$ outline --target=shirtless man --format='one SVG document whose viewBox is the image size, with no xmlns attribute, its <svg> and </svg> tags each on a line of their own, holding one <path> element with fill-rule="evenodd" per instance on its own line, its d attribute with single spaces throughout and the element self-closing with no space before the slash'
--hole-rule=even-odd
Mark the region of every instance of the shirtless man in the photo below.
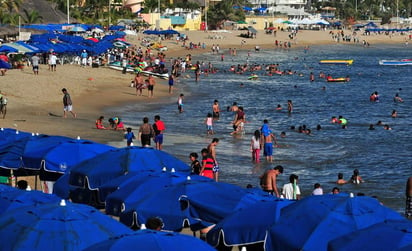
<svg viewBox="0 0 412 251">
<path fill-rule="evenodd" d="M 141 73 L 137 73 L 134 79 L 134 82 L 136 90 L 136 95 L 137 97 L 139 91 L 139 96 L 143 95 L 142 94 L 142 90 L 144 86 L 144 81 L 140 74 Z"/>
<path fill-rule="evenodd" d="M 154 87 L 156 83 L 156 82 L 152 75 L 149 75 L 148 80 L 147 78 L 148 82 L 148 97 L 151 98 L 154 96 L 153 93 Z"/>
<path fill-rule="evenodd" d="M 213 113 L 212 116 L 213 116 L 213 120 L 219 120 L 220 114 L 220 109 L 219 105 L 218 100 L 214 100 L 214 102 L 212 106 Z"/>
<path fill-rule="evenodd" d="M 278 175 L 283 173 L 283 167 L 279 165 L 270 170 L 266 171 L 260 178 L 260 184 L 263 190 L 264 191 L 277 196 L 275 197 L 280 197 L 279 191 L 278 190 L 276 180 L 277 182 L 277 177 Z"/>
<path fill-rule="evenodd" d="M 406 186 L 406 203 L 405 214 L 406 218 L 412 218 L 412 175 L 410 178 L 409 176 Z"/>
<path fill-rule="evenodd" d="M 209 155 L 213 158 L 215 163 L 214 164 L 213 171 L 215 180 L 218 181 L 218 178 L 219 168 L 216 156 L 216 151 L 215 147 L 218 145 L 219 141 L 219 139 L 217 138 L 213 138 L 211 143 L 208 145 L 207 149 L 209 153 Z"/>
</svg>

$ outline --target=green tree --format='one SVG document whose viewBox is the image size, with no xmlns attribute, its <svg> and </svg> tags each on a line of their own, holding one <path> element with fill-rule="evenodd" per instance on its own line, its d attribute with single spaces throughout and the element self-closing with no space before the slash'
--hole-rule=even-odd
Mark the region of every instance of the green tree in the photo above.
<svg viewBox="0 0 412 251">
<path fill-rule="evenodd" d="M 23 18 L 24 22 L 29 24 L 38 23 L 42 21 L 43 17 L 39 15 L 38 11 L 34 10 L 33 10 L 29 12 L 25 9 L 24 10 L 25 17 Z"/>
<path fill-rule="evenodd" d="M 241 21 L 245 19 L 245 14 L 243 10 L 241 9 L 236 9 L 232 7 L 235 6 L 243 6 L 243 2 L 235 0 L 224 0 L 209 8 L 209 9 L 207 13 L 208 15 L 208 24 L 212 29 L 215 28 L 220 27 L 223 23 L 223 22 L 227 20 L 234 21 Z"/>
<path fill-rule="evenodd" d="M 9 12 L 18 11 L 22 3 L 22 0 L 1 0 L 0 3 L 0 9 L 3 9 L 8 11 Z"/>
<path fill-rule="evenodd" d="M 6 23 L 8 23 L 8 24 L 16 26 L 19 25 L 19 19 L 20 15 L 17 13 L 11 13 L 7 15 L 6 19 Z"/>
</svg>

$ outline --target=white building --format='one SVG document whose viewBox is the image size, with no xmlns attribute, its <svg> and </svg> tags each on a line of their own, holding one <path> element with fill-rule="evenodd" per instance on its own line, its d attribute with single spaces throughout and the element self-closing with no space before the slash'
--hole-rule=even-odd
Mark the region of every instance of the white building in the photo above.
<svg viewBox="0 0 412 251">
<path fill-rule="evenodd" d="M 305 12 L 305 7 L 307 4 L 307 0 L 249 0 L 249 2 L 257 7 L 266 7 L 267 9 L 266 13 L 271 14 L 273 13 L 278 14 L 284 14 L 288 16 L 290 18 L 299 18 L 311 15 Z"/>
</svg>

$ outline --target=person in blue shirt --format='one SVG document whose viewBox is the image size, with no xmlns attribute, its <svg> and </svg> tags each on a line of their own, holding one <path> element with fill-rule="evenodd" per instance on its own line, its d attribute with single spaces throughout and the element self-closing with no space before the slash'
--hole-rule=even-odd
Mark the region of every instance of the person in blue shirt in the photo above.
<svg viewBox="0 0 412 251">
<path fill-rule="evenodd" d="M 132 128 L 128 127 L 127 130 L 128 131 L 124 134 L 126 135 L 124 136 L 127 142 L 127 146 L 131 146 L 133 141 L 134 138 L 135 140 L 135 136 L 133 132 L 132 133 Z"/>
</svg>

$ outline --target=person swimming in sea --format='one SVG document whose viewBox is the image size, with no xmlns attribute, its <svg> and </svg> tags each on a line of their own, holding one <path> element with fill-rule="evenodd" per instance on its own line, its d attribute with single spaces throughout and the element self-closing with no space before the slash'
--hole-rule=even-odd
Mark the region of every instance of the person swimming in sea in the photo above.
<svg viewBox="0 0 412 251">
<path fill-rule="evenodd" d="M 364 182 L 360 175 L 359 176 L 359 171 L 358 169 L 354 169 L 353 174 L 351 177 L 351 183 L 355 184 L 359 184 Z"/>
</svg>

